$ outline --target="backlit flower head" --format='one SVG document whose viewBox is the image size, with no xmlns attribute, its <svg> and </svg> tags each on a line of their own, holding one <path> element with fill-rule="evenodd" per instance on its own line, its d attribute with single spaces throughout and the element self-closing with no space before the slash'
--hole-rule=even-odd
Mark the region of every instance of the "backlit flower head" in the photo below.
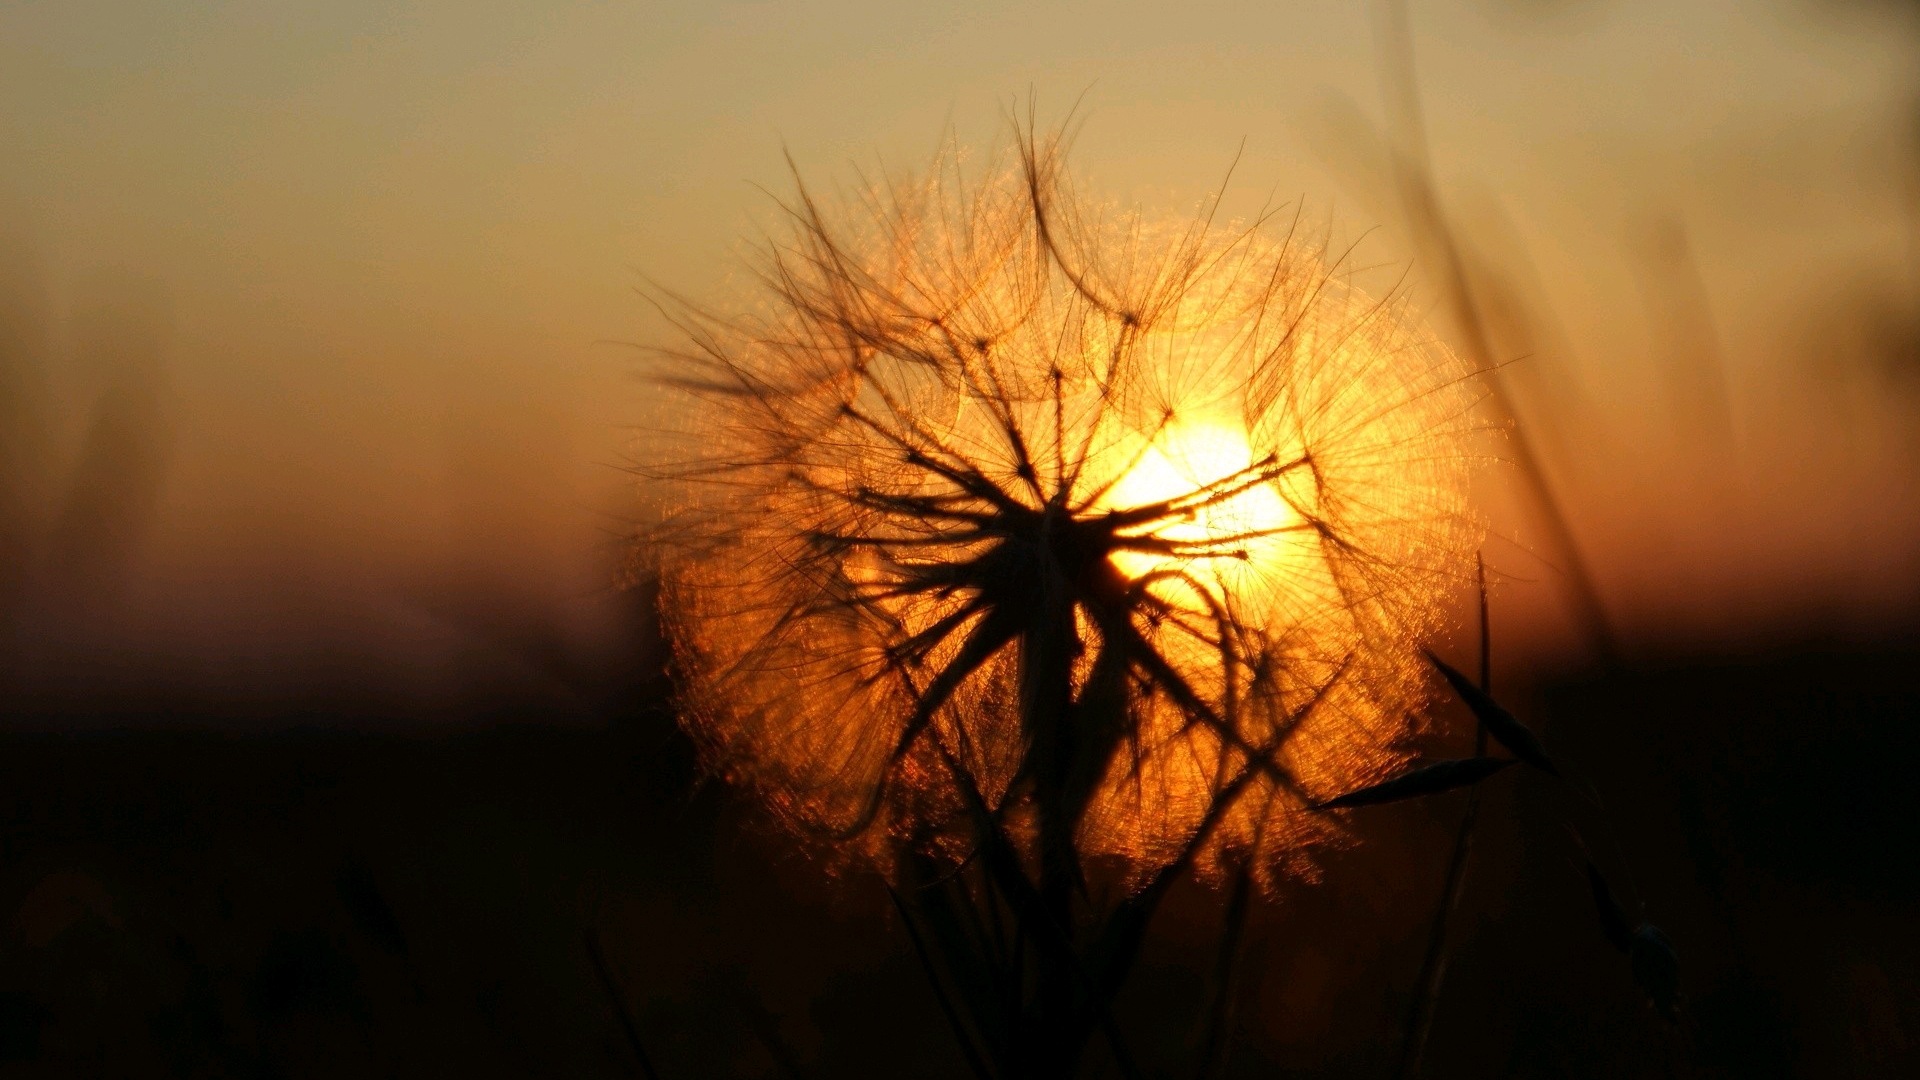
<svg viewBox="0 0 1920 1080">
<path fill-rule="evenodd" d="M 662 378 L 684 396 L 658 475 L 673 481 L 674 501 L 650 536 L 690 729 L 717 770 L 759 793 L 786 823 L 881 859 L 904 843 L 964 856 L 985 814 L 1030 848 L 1071 841 L 1072 857 L 1135 882 L 1167 865 L 1245 859 L 1264 876 L 1304 867 L 1303 854 L 1332 827 L 1304 805 L 1379 777 L 1403 759 L 1396 746 L 1426 692 L 1419 652 L 1477 539 L 1465 509 L 1471 374 L 1392 298 L 1368 297 L 1345 281 L 1342 261 L 1288 213 L 1240 225 L 1157 221 L 1092 202 L 1069 186 L 1057 142 L 1022 134 L 1010 163 L 968 175 L 950 152 L 921 178 L 871 186 L 831 209 L 802 187 L 758 267 L 760 292 L 733 311 L 677 308 L 685 344 L 666 352 Z"/>
</svg>

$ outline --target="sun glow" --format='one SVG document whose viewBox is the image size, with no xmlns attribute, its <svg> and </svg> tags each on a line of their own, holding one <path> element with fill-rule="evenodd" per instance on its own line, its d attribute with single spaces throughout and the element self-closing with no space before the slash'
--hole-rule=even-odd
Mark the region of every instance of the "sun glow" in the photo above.
<svg viewBox="0 0 1920 1080">
<path fill-rule="evenodd" d="M 1406 718 L 1426 694 L 1419 645 L 1444 614 L 1436 599 L 1460 580 L 1475 537 L 1464 510 L 1470 394 L 1464 366 L 1392 301 L 1364 296 L 1312 241 L 1082 214 L 1047 152 L 1025 147 L 1022 166 L 975 183 L 951 172 L 870 193 L 840 226 L 796 209 L 795 234 L 770 245 L 760 280 L 775 290 L 738 317 L 686 309 L 687 347 L 664 351 L 667 380 L 695 398 L 674 435 L 676 502 L 657 531 L 663 612 L 687 693 L 686 723 L 715 769 L 756 791 L 783 821 L 847 854 L 892 864 L 908 836 L 944 858 L 967 859 L 983 804 L 1023 856 L 1069 846 L 1139 886 L 1170 865 L 1217 873 L 1248 865 L 1267 882 L 1307 868 L 1307 851 L 1334 833 L 1312 800 L 1361 786 L 1399 764 Z"/>
<path fill-rule="evenodd" d="M 1149 446 L 1132 450 L 1133 463 L 1101 500 L 1102 508 L 1121 510 L 1189 497 L 1216 486 L 1224 497 L 1204 502 L 1191 513 L 1149 530 L 1148 535 L 1183 546 L 1179 553 L 1124 550 L 1113 553 L 1112 561 L 1128 578 L 1137 580 L 1157 572 L 1182 570 L 1206 583 L 1216 595 L 1238 593 L 1278 568 L 1303 523 L 1270 479 L 1264 479 L 1246 435 L 1236 422 L 1213 419 L 1170 424 Z"/>
</svg>

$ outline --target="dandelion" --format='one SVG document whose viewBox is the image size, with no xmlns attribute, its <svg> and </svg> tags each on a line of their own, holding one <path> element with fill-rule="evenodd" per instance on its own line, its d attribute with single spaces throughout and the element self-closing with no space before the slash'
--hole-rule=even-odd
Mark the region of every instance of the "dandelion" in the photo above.
<svg viewBox="0 0 1920 1080">
<path fill-rule="evenodd" d="M 1039 959 L 1038 986 L 1014 1012 L 1041 1028 L 1093 1025 L 1087 953 L 1116 921 L 1088 916 L 1098 892 L 1109 916 L 1187 870 L 1273 882 L 1311 869 L 1310 852 L 1337 827 L 1310 806 L 1391 772 L 1428 682 L 1419 647 L 1438 627 L 1441 595 L 1464 580 L 1476 537 L 1464 506 L 1472 392 L 1466 367 L 1408 317 L 1403 297 L 1370 298 L 1348 281 L 1346 260 L 1291 213 L 1217 225 L 1212 212 L 1168 225 L 1100 203 L 1073 188 L 1059 139 L 1026 127 L 1006 159 L 972 174 L 951 150 L 920 178 L 872 184 L 832 207 L 801 184 L 757 266 L 760 295 L 745 314 L 677 304 L 684 344 L 664 352 L 663 381 L 685 395 L 670 460 L 648 471 L 675 484 L 676 502 L 649 536 L 685 696 L 685 723 L 718 771 L 755 792 L 794 830 L 884 867 L 985 864 L 992 891 L 1073 961 Z M 1015 1022 L 996 1044 L 1020 1044 Z"/>
</svg>

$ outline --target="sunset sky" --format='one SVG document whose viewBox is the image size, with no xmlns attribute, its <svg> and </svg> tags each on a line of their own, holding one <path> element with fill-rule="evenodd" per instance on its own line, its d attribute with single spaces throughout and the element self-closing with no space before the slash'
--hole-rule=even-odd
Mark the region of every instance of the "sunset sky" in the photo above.
<svg viewBox="0 0 1920 1080">
<path fill-rule="evenodd" d="M 112 409 L 143 472 L 106 468 L 123 485 L 114 628 L 61 631 L 122 637 L 130 654 L 197 659 L 212 673 L 270 667 L 316 642 L 441 659 L 461 651 L 441 614 L 448 592 L 508 596 L 587 642 L 635 499 L 622 465 L 653 403 L 630 342 L 660 341 L 667 329 L 634 289 L 646 279 L 724 302 L 744 243 L 790 186 L 782 150 L 823 187 L 867 169 L 918 167 L 950 123 L 963 143 L 990 148 L 1030 97 L 1045 124 L 1080 102 L 1074 163 L 1090 189 L 1184 215 L 1218 184 L 1245 140 L 1225 201 L 1230 213 L 1297 198 L 1394 275 L 1414 257 L 1372 130 L 1382 114 L 1376 31 L 1367 4 L 1033 3 L 31 2 L 0 6 L 0 393 L 15 394 L 8 480 L 44 598 L 59 593 L 61 524 L 92 424 Z M 1461 234 L 1514 300 L 1495 340 L 1609 596 L 1629 630 L 1713 635 L 1752 614 L 1782 622 L 1811 607 L 1846 625 L 1911 606 L 1916 594 L 1916 305 L 1916 22 L 1911 6 L 1722 1 L 1444 0 L 1412 8 L 1436 176 Z M 1539 535 L 1492 490 L 1490 560 L 1524 592 L 1549 589 Z M 1414 260 L 1408 289 L 1438 310 L 1431 268 Z M 99 562 L 73 580 L 101 590 Z"/>
</svg>

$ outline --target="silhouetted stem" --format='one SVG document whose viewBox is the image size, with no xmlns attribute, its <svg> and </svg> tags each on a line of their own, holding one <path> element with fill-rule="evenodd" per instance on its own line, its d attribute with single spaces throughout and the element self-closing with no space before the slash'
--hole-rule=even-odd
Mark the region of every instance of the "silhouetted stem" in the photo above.
<svg viewBox="0 0 1920 1080">
<path fill-rule="evenodd" d="M 1509 422 L 1507 433 L 1512 459 L 1560 556 L 1566 590 L 1598 659 L 1607 667 L 1618 667 L 1619 643 L 1589 567 L 1531 437 L 1519 418 L 1494 356 L 1491 338 L 1470 281 L 1466 257 L 1434 191 L 1424 115 L 1415 74 L 1413 44 L 1405 0 L 1382 0 L 1382 44 L 1388 55 L 1381 71 L 1397 143 L 1391 148 L 1401 195 L 1412 222 L 1441 260 L 1452 307 L 1471 359 L 1485 379 L 1496 409 Z"/>
<path fill-rule="evenodd" d="M 612 1005 L 624 1036 L 637 1061 L 641 1076 L 647 1080 L 659 1080 L 622 995 L 606 963 L 596 931 L 590 928 L 585 933 L 585 947 L 597 979 Z"/>
<path fill-rule="evenodd" d="M 1463 893 L 1481 797 L 1481 786 L 1472 787 L 1457 835 L 1409 1014 L 1398 1073 L 1401 1080 L 1413 1080 L 1418 1074 L 1431 1027 L 1444 974 L 1451 917 Z M 1480 680 L 1482 691 L 1491 692 L 1490 625 L 1483 557 L 1476 555 L 1479 612 Z M 1486 756 L 1488 737 L 1484 723 L 1476 723 L 1475 757 Z"/>
<path fill-rule="evenodd" d="M 1398 1075 L 1403 1080 L 1410 1080 L 1417 1076 L 1431 1026 L 1445 967 L 1450 917 L 1463 893 L 1473 834 L 1480 806 L 1480 789 L 1477 785 L 1469 794 L 1467 807 L 1457 834 L 1439 907 L 1436 912 L 1407 1024 Z"/>
<path fill-rule="evenodd" d="M 970 1068 L 982 1080 L 990 1080 L 994 1075 L 980 1054 L 943 984 L 927 946 L 900 894 L 889 885 L 887 890 L 897 909 L 940 1008 Z"/>
<path fill-rule="evenodd" d="M 1069 780 L 1074 762 L 1072 664 L 1079 642 L 1071 603 L 1057 571 L 1049 564 L 1039 576 L 1046 594 L 1039 599 L 1039 623 L 1023 636 L 1020 681 L 1023 721 L 1032 750 L 1035 805 L 1039 838 L 1039 891 L 1042 912 L 1061 936 L 1060 948 L 1041 951 L 1035 1001 L 1033 1061 L 1036 1076 L 1073 1076 L 1084 1041 L 1073 952 L 1074 942 L 1073 896 L 1079 885 L 1080 871 L 1075 833 L 1079 815 L 1070 803 Z"/>
<path fill-rule="evenodd" d="M 1229 897 L 1220 947 L 1214 974 L 1215 992 L 1207 1023 L 1196 1080 L 1207 1080 L 1216 1074 L 1224 1058 L 1232 1012 L 1233 977 L 1251 898 L 1251 876 L 1243 866 L 1236 877 Z"/>
</svg>

